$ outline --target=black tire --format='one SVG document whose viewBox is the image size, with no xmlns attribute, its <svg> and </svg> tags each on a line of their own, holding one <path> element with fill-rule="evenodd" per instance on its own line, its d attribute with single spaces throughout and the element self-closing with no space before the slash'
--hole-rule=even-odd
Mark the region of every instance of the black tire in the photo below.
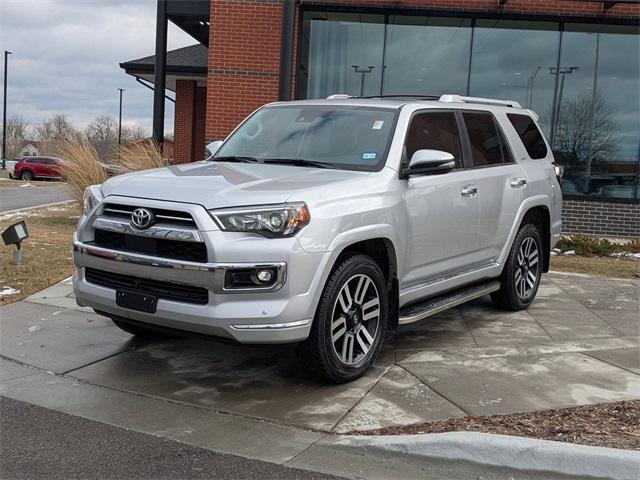
<svg viewBox="0 0 640 480">
<path fill-rule="evenodd" d="M 320 300 L 309 337 L 297 347 L 297 355 L 303 367 L 319 378 L 334 383 L 342 383 L 354 380 L 362 376 L 372 364 L 381 348 L 386 331 L 388 314 L 388 295 L 385 278 L 378 264 L 367 255 L 356 254 L 339 259 L 328 280 Z M 350 288 L 353 292 L 350 307 L 345 313 L 343 306 L 349 294 Z"/>
<path fill-rule="evenodd" d="M 515 238 L 500 279 L 501 289 L 491 294 L 494 305 L 505 310 L 517 311 L 527 309 L 534 300 L 539 287 L 543 268 L 543 244 L 540 231 L 533 223 L 522 226 Z M 528 257 L 524 255 L 525 251 L 531 252 Z M 534 257 L 533 246 L 537 253 Z M 527 246 L 531 246 L 531 250 L 527 250 Z"/>
<path fill-rule="evenodd" d="M 34 177 L 33 173 L 29 170 L 25 170 L 21 172 L 20 177 L 23 181 L 29 181 L 33 179 Z"/>
<path fill-rule="evenodd" d="M 162 337 L 164 335 L 158 331 L 151 328 L 147 328 L 138 324 L 129 323 L 120 319 L 111 317 L 111 319 L 116 326 L 127 333 L 128 333 L 142 339 L 150 339 Z"/>
</svg>

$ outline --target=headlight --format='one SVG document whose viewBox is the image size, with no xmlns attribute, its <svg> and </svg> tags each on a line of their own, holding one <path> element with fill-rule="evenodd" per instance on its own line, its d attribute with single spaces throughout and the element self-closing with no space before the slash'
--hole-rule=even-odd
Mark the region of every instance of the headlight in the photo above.
<svg viewBox="0 0 640 480">
<path fill-rule="evenodd" d="M 102 194 L 100 190 L 100 185 L 91 185 L 85 189 L 83 202 L 84 206 L 84 215 L 89 215 L 103 198 Z"/>
<path fill-rule="evenodd" d="M 253 207 L 213 210 L 209 212 L 222 230 L 238 232 L 253 232 L 268 237 L 283 237 L 293 235 L 309 222 L 311 216 L 305 203 L 290 203 L 292 204 L 272 205 L 260 207 Z"/>
</svg>

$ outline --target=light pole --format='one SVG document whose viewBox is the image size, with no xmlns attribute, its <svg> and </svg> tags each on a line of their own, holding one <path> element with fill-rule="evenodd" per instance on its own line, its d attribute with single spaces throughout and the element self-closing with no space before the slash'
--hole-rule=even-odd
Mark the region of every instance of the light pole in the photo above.
<svg viewBox="0 0 640 480">
<path fill-rule="evenodd" d="M 119 113 L 118 134 L 118 144 L 121 145 L 122 141 L 122 105 L 123 93 L 125 90 L 121 88 L 118 88 L 119 94 Z"/>
<path fill-rule="evenodd" d="M 543 66 L 538 66 L 533 73 L 529 76 L 528 83 L 528 96 L 527 100 L 528 106 L 531 110 L 533 107 L 533 91 L 534 81 L 539 71 L 542 67 Z"/>
<path fill-rule="evenodd" d="M 8 55 L 13 53 L 6 50 L 4 52 L 4 79 L 3 102 L 3 122 L 2 145 L 2 168 L 5 169 L 6 149 L 6 145 L 7 109 L 7 90 L 8 70 Z"/>
<path fill-rule="evenodd" d="M 552 112 L 552 119 L 550 141 L 552 149 L 555 147 L 555 136 L 557 129 L 557 124 L 560 119 L 560 113 L 564 87 L 565 75 L 573 73 L 573 71 L 578 70 L 578 66 L 571 66 L 569 67 L 549 67 L 550 74 L 560 76 L 560 83 L 558 96 L 554 101 Z"/>
<path fill-rule="evenodd" d="M 372 70 L 376 67 L 372 66 L 369 66 L 365 68 L 360 68 L 360 66 L 358 65 L 352 65 L 352 68 L 354 68 L 355 73 L 360 73 L 361 75 L 360 90 L 360 95 L 362 98 L 364 91 L 364 89 L 365 75 L 372 72 Z"/>
</svg>

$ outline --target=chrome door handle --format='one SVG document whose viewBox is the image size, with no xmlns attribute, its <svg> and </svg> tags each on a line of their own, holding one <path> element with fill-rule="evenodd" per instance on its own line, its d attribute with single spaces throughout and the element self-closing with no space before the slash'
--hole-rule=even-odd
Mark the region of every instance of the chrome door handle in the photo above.
<svg viewBox="0 0 640 480">
<path fill-rule="evenodd" d="M 478 192 L 478 189 L 476 185 L 470 184 L 464 186 L 461 191 L 461 195 L 464 197 L 476 197 Z"/>
<path fill-rule="evenodd" d="M 514 189 L 520 189 L 526 187 L 527 183 L 527 179 L 520 177 L 515 177 L 510 180 L 510 187 Z"/>
</svg>

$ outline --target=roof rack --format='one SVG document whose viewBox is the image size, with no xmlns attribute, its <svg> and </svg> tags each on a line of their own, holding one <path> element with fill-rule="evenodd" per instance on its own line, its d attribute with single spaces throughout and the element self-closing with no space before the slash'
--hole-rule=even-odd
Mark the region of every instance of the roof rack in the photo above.
<svg viewBox="0 0 640 480">
<path fill-rule="evenodd" d="M 351 96 L 346 94 L 333 94 L 326 97 L 327 100 L 344 99 L 355 98 Z"/>
<path fill-rule="evenodd" d="M 410 94 L 391 94 L 381 95 L 359 96 L 355 96 L 344 94 L 333 94 L 326 97 L 327 100 L 342 99 L 383 99 L 387 98 L 394 99 L 394 98 L 398 99 L 407 98 L 423 100 L 438 100 L 440 97 L 436 95 Z"/>
<path fill-rule="evenodd" d="M 474 103 L 479 104 L 494 105 L 505 106 L 515 108 L 522 108 L 518 102 L 510 100 L 506 101 L 493 99 L 489 98 L 475 97 L 455 95 L 450 94 L 446 94 L 439 97 L 439 102 L 456 103 Z"/>
</svg>

